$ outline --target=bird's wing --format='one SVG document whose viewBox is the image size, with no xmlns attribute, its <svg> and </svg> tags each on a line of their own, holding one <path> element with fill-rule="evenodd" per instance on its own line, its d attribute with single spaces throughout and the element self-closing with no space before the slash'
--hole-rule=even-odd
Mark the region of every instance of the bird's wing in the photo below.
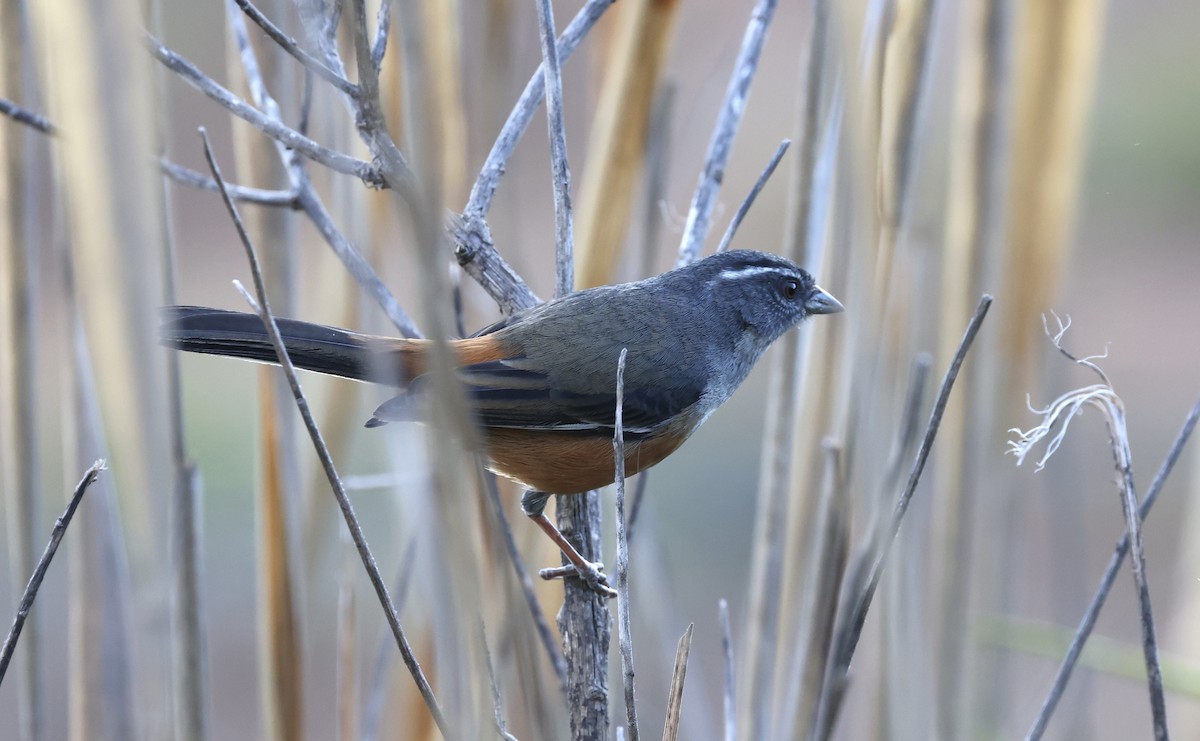
<svg viewBox="0 0 1200 741">
<path fill-rule="evenodd" d="M 466 386 L 468 397 L 482 425 L 488 427 L 592 431 L 611 436 L 615 423 L 616 390 L 599 392 L 578 392 L 552 387 L 546 374 L 519 367 L 519 359 L 474 364 L 460 369 L 460 376 Z M 624 433 L 632 437 L 645 434 L 670 420 L 699 399 L 700 390 L 694 392 L 626 387 L 624 391 L 622 421 Z"/>
<path fill-rule="evenodd" d="M 553 388 L 546 374 L 521 367 L 521 357 L 473 364 L 458 369 L 458 375 L 465 387 L 468 399 L 480 423 L 483 427 L 589 432 L 611 437 L 615 424 L 615 390 L 595 393 L 579 392 Z M 624 434 L 631 440 L 650 433 L 699 400 L 700 390 L 626 388 L 624 392 L 622 423 Z M 410 404 L 403 395 L 386 403 L 374 413 L 378 423 L 411 418 Z M 410 393 L 419 389 L 424 379 L 418 378 L 410 388 Z"/>
</svg>

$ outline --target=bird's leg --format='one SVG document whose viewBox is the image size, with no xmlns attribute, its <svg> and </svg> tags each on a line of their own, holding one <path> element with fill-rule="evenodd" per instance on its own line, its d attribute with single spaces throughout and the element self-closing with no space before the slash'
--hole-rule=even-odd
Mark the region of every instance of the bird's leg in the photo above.
<svg viewBox="0 0 1200 741">
<path fill-rule="evenodd" d="M 550 496 L 543 492 L 527 490 L 522 498 L 522 511 L 541 528 L 560 549 L 572 566 L 566 567 L 542 569 L 539 573 L 542 578 L 547 580 L 576 574 L 592 589 L 611 598 L 618 594 L 607 584 L 607 576 L 602 572 L 603 564 L 591 562 L 585 559 L 547 516 L 543 512 Z"/>
</svg>

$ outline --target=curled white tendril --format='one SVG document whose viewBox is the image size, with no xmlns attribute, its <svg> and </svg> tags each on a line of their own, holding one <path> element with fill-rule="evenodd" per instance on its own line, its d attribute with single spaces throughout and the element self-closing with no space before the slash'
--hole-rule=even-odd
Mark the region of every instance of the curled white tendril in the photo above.
<svg viewBox="0 0 1200 741">
<path fill-rule="evenodd" d="M 1027 430 L 1016 428 L 1009 429 L 1018 437 L 1008 442 L 1008 452 L 1017 457 L 1017 465 L 1021 465 L 1037 444 L 1044 439 L 1049 439 L 1044 453 L 1038 461 L 1036 470 L 1040 471 L 1063 442 L 1072 420 L 1086 405 L 1100 409 L 1114 435 L 1123 438 L 1125 434 L 1125 419 L 1123 403 L 1113 388 L 1106 374 L 1094 361 L 1106 358 L 1108 354 L 1107 345 L 1104 353 L 1080 358 L 1074 356 L 1062 346 L 1062 339 L 1072 322 L 1068 315 L 1065 323 L 1056 313 L 1050 312 L 1059 327 L 1052 334 L 1047 319 L 1043 314 L 1043 328 L 1058 351 L 1071 360 L 1092 370 L 1100 376 L 1101 382 L 1066 392 L 1042 409 L 1034 407 L 1027 395 L 1027 406 L 1031 412 L 1043 418 L 1040 424 Z"/>
</svg>

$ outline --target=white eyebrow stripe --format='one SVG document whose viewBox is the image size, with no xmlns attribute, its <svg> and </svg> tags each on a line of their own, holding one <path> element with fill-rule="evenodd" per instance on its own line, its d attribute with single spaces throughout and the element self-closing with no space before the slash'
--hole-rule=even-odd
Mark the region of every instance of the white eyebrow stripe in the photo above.
<svg viewBox="0 0 1200 741">
<path fill-rule="evenodd" d="M 779 267 L 748 266 L 741 268 L 723 270 L 718 276 L 719 279 L 726 280 L 730 280 L 768 273 L 773 273 L 781 276 L 792 277 L 796 277 L 794 271 Z"/>
</svg>

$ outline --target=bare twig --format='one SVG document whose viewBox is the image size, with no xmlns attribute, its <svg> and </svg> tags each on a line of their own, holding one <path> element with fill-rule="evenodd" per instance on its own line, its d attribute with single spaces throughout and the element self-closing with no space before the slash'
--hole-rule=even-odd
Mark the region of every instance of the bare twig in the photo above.
<svg viewBox="0 0 1200 741">
<path fill-rule="evenodd" d="M 754 78 L 763 44 L 777 4 L 777 0 L 759 0 L 754 9 L 743 39 L 742 45 L 709 146 L 704 167 L 691 204 L 681 243 L 678 264 L 683 266 L 696 260 L 708 231 L 709 224 L 717 193 L 724 178 L 725 169 L 732 147 L 732 143 L 744 112 L 750 84 Z"/>
<path fill-rule="evenodd" d="M 357 98 L 361 92 L 357 86 L 300 47 L 296 40 L 288 36 L 248 0 L 234 0 L 238 7 L 280 47 L 309 70 L 352 98 Z"/>
<path fill-rule="evenodd" d="M 374 68 L 378 75 L 387 47 L 391 23 L 391 0 L 381 0 L 377 14 L 376 21 L 377 26 L 374 40 L 372 44 L 370 57 Z"/>
<path fill-rule="evenodd" d="M 47 118 L 19 106 L 13 102 L 0 97 L 0 113 L 9 117 L 19 123 L 29 126 L 42 133 L 55 136 L 59 133 L 57 129 Z"/>
<path fill-rule="evenodd" d="M 637 476 L 631 504 L 627 527 L 628 531 L 628 539 L 632 541 L 635 527 L 638 520 L 648 483 L 649 479 L 649 470 L 643 470 Z"/>
<path fill-rule="evenodd" d="M 530 79 L 503 126 L 478 175 L 463 213 L 467 219 L 482 218 L 489 210 L 498 184 L 505 171 L 507 162 L 530 121 L 545 92 L 544 70 L 539 66 Z M 561 62 L 566 62 L 583 38 L 615 0 L 589 0 L 564 30 L 557 43 L 557 56 Z"/>
<path fill-rule="evenodd" d="M 329 149 L 265 114 L 228 90 L 202 72 L 188 60 L 163 45 L 157 38 L 147 34 L 143 40 L 151 54 L 169 69 L 190 85 L 235 115 L 278 142 L 335 171 L 357 177 L 370 187 L 377 188 L 385 184 L 379 169 L 371 163 Z"/>
<path fill-rule="evenodd" d="M 335 225 L 332 218 L 310 183 L 298 193 L 299 206 L 306 214 L 351 275 L 359 284 L 378 304 L 403 336 L 411 338 L 421 338 L 421 333 L 411 318 L 362 254 Z"/>
<path fill-rule="evenodd" d="M 294 191 L 263 189 L 227 183 L 227 190 L 235 200 L 265 206 L 299 209 L 298 196 Z M 197 171 L 171 162 L 164 158 L 160 158 L 158 163 L 161 172 L 176 183 L 219 194 L 219 188 L 215 180 Z"/>
<path fill-rule="evenodd" d="M 553 11 L 550 0 L 536 0 L 546 93 L 546 104 L 551 154 L 551 164 L 554 195 L 556 234 L 556 296 L 563 296 L 574 289 L 573 256 L 573 218 L 570 188 L 571 182 L 563 117 L 563 97 L 561 72 L 555 34 Z"/>
<path fill-rule="evenodd" d="M 489 503 L 499 523 L 504 546 L 512 564 L 525 601 L 533 619 L 536 631 L 561 687 L 566 691 L 567 675 L 566 662 L 539 604 L 533 581 L 518 548 L 509 522 L 500 499 L 495 476 L 489 472 L 483 474 L 484 484 Z"/>
<path fill-rule="evenodd" d="M 677 741 L 681 716 L 681 709 L 687 664 L 694 626 L 691 622 L 679 641 L 669 693 L 666 718 L 664 726 L 663 741 Z"/>
<path fill-rule="evenodd" d="M 380 719 L 382 715 L 388 688 L 388 670 L 392 654 L 388 647 L 390 630 L 386 630 L 379 635 L 371 676 L 371 682 L 366 692 L 366 698 L 360 724 L 360 741 L 374 741 L 379 735 Z M 410 538 L 401 558 L 399 572 L 393 584 L 392 592 L 398 612 L 403 610 L 407 597 L 413 571 L 417 542 L 415 538 Z"/>
<path fill-rule="evenodd" d="M 97 478 L 100 471 L 106 468 L 105 460 L 97 460 L 85 473 L 77 485 L 63 514 L 57 520 L 52 530 L 50 538 L 42 555 L 36 565 L 18 605 L 12 625 L 0 650 L 0 685 L 2 683 L 23 627 L 49 566 L 85 492 Z"/>
<path fill-rule="evenodd" d="M 447 227 L 454 245 L 454 256 L 459 266 L 478 283 L 497 303 L 502 313 L 509 314 L 540 304 L 542 300 L 531 291 L 524 281 L 507 263 L 495 248 L 487 223 L 484 218 L 449 214 Z"/>
<path fill-rule="evenodd" d="M 497 731 L 504 741 L 517 741 L 516 737 L 509 733 L 503 715 L 502 701 L 492 662 L 485 629 L 481 622 L 480 627 L 480 636 L 493 702 L 494 719 Z"/>
<path fill-rule="evenodd" d="M 619 649 L 621 657 L 623 682 L 629 737 L 631 741 L 640 739 L 635 702 L 633 652 L 628 579 L 629 555 L 627 529 L 625 523 L 625 449 L 623 425 L 624 375 L 628 349 L 623 347 L 618 359 L 614 432 L 614 448 L 616 499 L 618 628 Z"/>
<path fill-rule="evenodd" d="M 377 303 L 404 337 L 421 337 L 420 332 L 405 311 L 360 252 L 337 228 L 312 184 L 304 167 L 304 161 L 287 148 L 276 146 L 277 153 L 288 174 L 298 207 L 305 212 L 350 274 Z M 238 44 L 241 60 L 254 101 L 271 118 L 282 124 L 280 108 L 265 86 L 254 50 L 248 39 L 246 26 L 240 14 L 230 11 L 230 24 Z M 377 87 L 364 85 L 364 91 L 377 93 Z M 340 59 L 331 56 L 331 61 L 341 68 Z"/>
<path fill-rule="evenodd" d="M 1130 547 L 1130 533 L 1125 532 L 1115 547 L 1114 552 L 1094 596 L 1083 616 L 1055 677 L 1051 688 L 1026 738 L 1035 741 L 1042 737 L 1086 644 Z M 1200 417 L 1200 399 L 1191 410 L 1148 490 L 1139 508 L 1138 516 L 1142 521 L 1147 517 L 1191 435 Z"/>
<path fill-rule="evenodd" d="M 762 172 L 749 193 L 731 220 L 716 250 L 719 254 L 727 249 L 741 223 L 761 191 L 774 172 L 791 143 L 789 139 L 784 139 Z"/>
<path fill-rule="evenodd" d="M 256 309 L 260 314 L 277 355 L 281 367 L 286 375 L 298 408 L 330 484 L 349 531 L 391 628 L 402 656 L 437 726 L 445 737 L 451 737 L 446 720 L 439 705 L 401 626 L 396 608 L 392 601 L 333 462 L 322 435 L 315 422 L 270 308 L 257 255 L 234 202 L 225 189 L 223 180 L 205 131 L 201 129 L 205 156 L 246 252 L 258 297 Z"/>
<path fill-rule="evenodd" d="M 828 699 L 823 698 L 818 714 L 818 738 L 824 737 L 833 727 L 839 709 L 847 673 L 883 570 L 927 461 L 957 375 L 993 301 L 991 295 L 983 294 L 943 380 L 921 443 L 905 486 L 895 506 L 890 524 L 880 540 L 872 546 L 873 558 L 860 583 L 851 583 L 850 604 L 845 614 L 839 617 L 839 626 L 835 632 L 828 677 L 822 694 L 831 693 Z"/>
<path fill-rule="evenodd" d="M 735 667 L 731 625 L 728 602 L 722 598 L 719 602 L 719 621 L 722 634 L 722 645 L 724 660 L 724 741 L 736 741 L 736 720 Z"/>
</svg>

